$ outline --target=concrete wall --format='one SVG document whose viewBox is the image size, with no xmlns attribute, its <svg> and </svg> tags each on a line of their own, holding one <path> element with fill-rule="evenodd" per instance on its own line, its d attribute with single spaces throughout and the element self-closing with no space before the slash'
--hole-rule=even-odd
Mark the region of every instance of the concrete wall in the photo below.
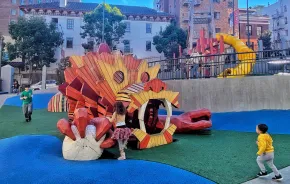
<svg viewBox="0 0 290 184">
<path fill-rule="evenodd" d="M 290 109 L 290 76 L 264 76 L 262 77 L 249 77 L 234 79 L 213 79 L 191 80 L 186 80 L 166 81 L 170 90 L 176 91 L 180 92 L 179 100 L 181 107 L 180 109 L 184 111 L 192 110 L 200 108 L 207 108 L 214 112 L 248 111 L 266 109 Z"/>
</svg>

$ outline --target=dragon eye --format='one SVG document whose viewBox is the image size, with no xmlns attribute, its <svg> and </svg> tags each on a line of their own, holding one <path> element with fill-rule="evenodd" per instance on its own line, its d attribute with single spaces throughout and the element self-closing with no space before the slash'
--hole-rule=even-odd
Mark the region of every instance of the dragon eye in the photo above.
<svg viewBox="0 0 290 184">
<path fill-rule="evenodd" d="M 116 71 L 113 76 L 115 82 L 118 82 L 116 83 L 121 84 L 124 80 L 124 73 L 121 71 Z"/>
<path fill-rule="evenodd" d="M 148 73 L 147 72 L 143 72 L 141 75 L 141 81 L 144 83 L 148 82 L 150 79 L 150 77 Z"/>
</svg>

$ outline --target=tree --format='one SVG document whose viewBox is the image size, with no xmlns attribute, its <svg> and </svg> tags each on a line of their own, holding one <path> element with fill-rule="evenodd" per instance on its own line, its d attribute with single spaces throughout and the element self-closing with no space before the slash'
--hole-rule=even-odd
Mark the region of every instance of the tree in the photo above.
<svg viewBox="0 0 290 184">
<path fill-rule="evenodd" d="M 0 43 L 2 44 L 1 47 L 2 48 L 0 52 L 2 53 L 0 55 L 3 57 L 0 57 L 1 62 L 0 60 L 1 65 L 0 68 L 1 70 L 1 66 L 2 66 L 7 63 L 6 62 L 4 59 L 4 55 L 5 47 L 6 45 L 4 41 L 4 37 L 2 33 L 0 31 Z M 0 77 L 1 79 L 1 74 Z"/>
<path fill-rule="evenodd" d="M 262 40 L 263 46 L 263 50 L 271 50 L 271 37 L 272 33 L 270 31 L 267 31 L 263 32 L 261 36 L 260 35 L 259 40 Z"/>
<path fill-rule="evenodd" d="M 62 84 L 64 81 L 65 83 L 64 72 L 67 67 L 71 67 L 71 63 L 69 61 L 69 57 L 66 57 L 61 59 L 59 64 L 58 65 L 57 73 L 58 77 L 58 80 L 59 84 Z"/>
<path fill-rule="evenodd" d="M 126 24 L 122 22 L 121 21 L 125 18 L 117 7 L 111 7 L 110 5 L 106 4 L 105 3 L 105 7 L 104 36 L 105 42 L 110 46 L 108 47 L 114 48 L 119 42 L 120 38 L 125 34 Z M 84 15 L 84 20 L 85 24 L 86 25 L 82 26 L 83 31 L 81 34 L 82 38 L 87 38 L 87 37 L 91 38 L 96 42 L 94 43 L 98 45 L 103 42 L 102 41 L 103 16 L 103 6 L 101 3 L 99 6 L 94 9 L 95 10 L 91 12 Z M 89 44 L 83 44 L 83 47 L 87 50 L 92 50 L 92 43 L 87 43 Z"/>
<path fill-rule="evenodd" d="M 155 45 L 156 49 L 159 53 L 162 53 L 163 52 L 166 58 L 172 58 L 174 52 L 176 57 L 179 57 L 179 44 L 183 50 L 184 49 L 186 48 L 187 37 L 187 33 L 182 29 L 178 27 L 177 26 L 175 22 L 173 22 L 169 25 L 168 25 L 164 31 L 160 31 L 159 35 L 154 36 L 153 39 L 153 45 Z"/>
<path fill-rule="evenodd" d="M 10 60 L 13 60 L 17 58 L 21 58 L 23 63 L 29 66 L 29 80 L 31 83 L 32 71 L 32 66 L 37 68 L 41 68 L 45 65 L 49 68 L 50 63 L 54 63 L 57 61 L 54 57 L 56 49 L 63 43 L 62 33 L 58 31 L 56 23 L 47 24 L 42 17 L 32 17 L 28 19 L 22 17 L 15 23 L 11 23 L 9 26 L 9 33 L 14 41 L 14 43 L 8 43 L 7 48 Z"/>
</svg>

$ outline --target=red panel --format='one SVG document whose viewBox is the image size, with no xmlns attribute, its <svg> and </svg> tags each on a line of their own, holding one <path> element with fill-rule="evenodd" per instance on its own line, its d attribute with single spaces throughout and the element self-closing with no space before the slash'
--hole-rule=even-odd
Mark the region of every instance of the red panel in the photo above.
<svg viewBox="0 0 290 184">
<path fill-rule="evenodd" d="M 198 110 L 187 112 L 178 116 L 172 116 L 170 122 L 171 123 L 175 125 L 176 125 L 177 129 L 176 128 L 176 133 L 184 133 L 191 132 L 197 130 L 203 130 L 212 127 L 212 123 L 210 119 L 211 117 L 211 112 L 207 109 L 202 109 Z M 160 122 L 159 123 L 164 125 L 164 124 L 166 120 L 166 116 L 158 116 Z M 158 127 L 162 128 L 161 124 L 160 126 L 159 124 Z"/>
<path fill-rule="evenodd" d="M 148 144 L 150 140 L 150 135 L 147 134 L 144 138 L 139 144 L 139 149 L 146 149 Z"/>
<path fill-rule="evenodd" d="M 57 128 L 61 131 L 60 132 L 69 137 L 73 140 L 76 140 L 76 138 L 71 129 L 71 125 L 68 121 L 64 119 L 60 119 L 57 124 Z"/>
<path fill-rule="evenodd" d="M 111 49 L 109 47 L 106 43 L 102 43 L 99 45 L 98 52 L 99 54 L 104 53 L 111 53 Z"/>
<path fill-rule="evenodd" d="M 173 140 L 172 141 L 172 136 L 167 130 L 165 131 L 164 132 L 164 136 L 167 142 L 167 143 L 171 143 Z"/>
<path fill-rule="evenodd" d="M 112 122 L 111 124 L 107 118 L 95 118 L 90 121 L 90 124 L 94 124 L 96 128 L 96 139 L 97 141 L 101 139 L 112 127 Z"/>
<path fill-rule="evenodd" d="M 163 90 L 166 90 L 167 89 L 167 85 L 159 79 L 154 79 L 148 82 L 144 85 L 144 91 L 148 91 L 151 90 L 157 93 L 158 93 Z"/>
<path fill-rule="evenodd" d="M 83 138 L 85 137 L 85 133 L 86 127 L 88 123 L 88 113 L 86 108 L 78 108 L 80 109 L 76 109 L 74 113 L 75 118 L 74 119 L 74 123 L 78 129 L 79 132 L 81 137 Z"/>
</svg>

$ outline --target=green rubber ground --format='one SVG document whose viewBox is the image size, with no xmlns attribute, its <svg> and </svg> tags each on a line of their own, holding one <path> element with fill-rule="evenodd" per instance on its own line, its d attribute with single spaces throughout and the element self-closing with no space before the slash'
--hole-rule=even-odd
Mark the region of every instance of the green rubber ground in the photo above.
<svg viewBox="0 0 290 184">
<path fill-rule="evenodd" d="M 140 159 L 164 163 L 184 169 L 195 173 L 221 184 L 236 184 L 244 182 L 254 178 L 258 170 L 255 160 L 256 158 L 256 133 L 244 133 L 228 131 L 213 131 L 211 135 L 174 135 L 178 141 L 172 144 L 145 150 L 127 150 L 127 157 L 131 159 Z M 30 134 L 47 134 L 56 136 L 62 139 L 63 137 L 58 131 L 56 127 L 56 122 L 61 118 L 66 117 L 66 113 L 49 113 L 44 110 L 35 110 L 33 116 L 33 121 L 29 123 L 24 122 L 20 108 L 14 107 L 7 107 L 5 106 L 0 109 L 0 139 L 17 135 Z M 290 151 L 289 141 L 290 135 L 273 135 L 276 152 L 276 156 L 275 160 L 276 166 L 280 169 L 290 165 L 289 155 Z M 109 150 L 117 155 L 117 149 L 114 148 Z"/>
</svg>

